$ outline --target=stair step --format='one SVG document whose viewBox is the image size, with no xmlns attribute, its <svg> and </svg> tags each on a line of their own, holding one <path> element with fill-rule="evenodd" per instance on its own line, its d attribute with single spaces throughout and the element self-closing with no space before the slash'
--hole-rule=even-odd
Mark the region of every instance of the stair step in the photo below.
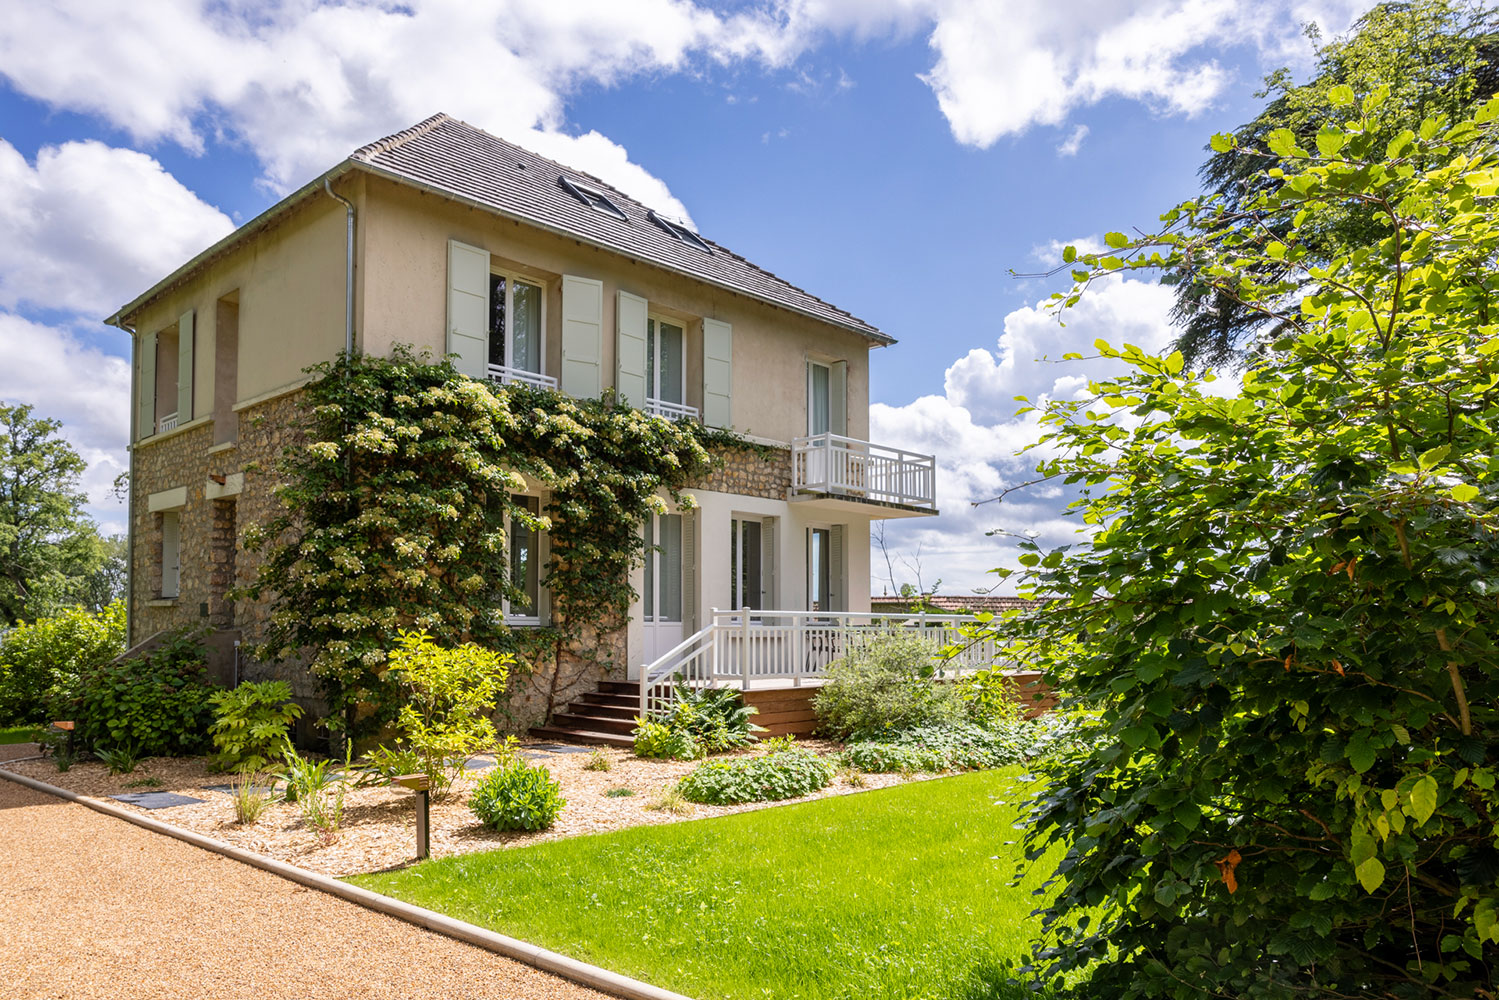
<svg viewBox="0 0 1499 1000">
<path fill-rule="evenodd" d="M 599 693 L 639 696 L 639 682 L 606 681 L 599 682 Z"/>
<path fill-rule="evenodd" d="M 583 695 L 576 700 L 575 704 L 587 704 L 622 708 L 639 711 L 639 696 L 631 696 L 608 694 L 592 693 Z"/>
<path fill-rule="evenodd" d="M 534 727 L 528 731 L 531 736 L 543 739 L 563 742 L 604 745 L 622 747 L 633 747 L 633 740 L 630 736 L 613 733 L 609 733 L 555 726 Z"/>
<path fill-rule="evenodd" d="M 628 735 L 634 732 L 635 725 L 632 719 L 618 719 L 568 712 L 553 714 L 552 725 L 594 732 L 612 732 Z"/>
<path fill-rule="evenodd" d="M 638 706 L 625 707 L 597 704 L 585 698 L 574 702 L 566 709 L 568 714 L 580 716 L 625 720 L 633 722 L 634 718 L 639 712 Z"/>
</svg>

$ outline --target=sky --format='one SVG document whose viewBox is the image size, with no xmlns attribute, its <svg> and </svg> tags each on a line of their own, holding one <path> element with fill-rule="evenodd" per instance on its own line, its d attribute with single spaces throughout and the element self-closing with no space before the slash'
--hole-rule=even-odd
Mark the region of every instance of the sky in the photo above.
<svg viewBox="0 0 1499 1000">
<path fill-rule="evenodd" d="M 1100 338 L 1158 350 L 1171 342 L 1168 291 L 1143 279 L 1117 280 L 1093 292 L 1061 323 L 1042 304 L 1067 279 L 1036 277 L 1059 262 L 1060 246 L 1152 224 L 1163 210 L 1195 193 L 1208 138 L 1254 117 L 1263 75 L 1283 65 L 1304 79 L 1313 65 L 1306 23 L 1331 36 L 1346 31 L 1368 0 L 707 0 L 273 0 L 159 0 L 130 6 L 107 0 L 38 0 L 11 8 L 0 22 L 0 399 L 62 421 L 64 435 L 87 460 L 90 511 L 106 533 L 124 532 L 124 510 L 109 486 L 128 465 L 129 338 L 101 320 L 190 257 L 362 145 L 441 111 L 599 177 L 899 339 L 871 356 L 871 440 L 937 455 L 939 517 L 890 522 L 874 557 L 874 593 L 917 581 L 951 595 L 996 586 L 993 567 L 1014 565 L 1013 540 L 987 532 L 1033 533 L 1044 546 L 1076 540 L 1061 492 L 1038 487 L 981 504 L 1031 476 L 1037 458 L 1015 454 L 1035 437 L 1034 415 L 1016 417 L 1014 397 L 1065 398 L 1084 392 L 1099 363 L 1055 360 Z"/>
</svg>

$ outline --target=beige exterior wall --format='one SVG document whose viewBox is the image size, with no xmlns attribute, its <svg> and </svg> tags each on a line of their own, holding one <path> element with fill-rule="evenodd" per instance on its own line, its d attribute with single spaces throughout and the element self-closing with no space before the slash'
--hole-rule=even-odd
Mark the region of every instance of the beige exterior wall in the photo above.
<svg viewBox="0 0 1499 1000">
<path fill-rule="evenodd" d="M 446 349 L 447 243 L 450 238 L 489 250 L 495 270 L 519 271 L 546 284 L 546 372 L 555 375 L 560 368 L 561 276 L 569 273 L 603 282 L 603 385 L 612 387 L 615 368 L 615 293 L 622 290 L 648 299 L 652 313 L 686 322 L 686 402 L 702 406 L 702 318 L 718 319 L 733 324 L 733 426 L 740 432 L 785 443 L 806 432 L 806 360 L 848 361 L 848 435 L 868 438 L 868 341 L 861 336 L 656 268 L 386 181 L 371 178 L 364 189 L 360 230 L 362 307 L 356 314 L 361 344 L 366 353 L 383 355 L 402 342 L 442 354 Z"/>
</svg>

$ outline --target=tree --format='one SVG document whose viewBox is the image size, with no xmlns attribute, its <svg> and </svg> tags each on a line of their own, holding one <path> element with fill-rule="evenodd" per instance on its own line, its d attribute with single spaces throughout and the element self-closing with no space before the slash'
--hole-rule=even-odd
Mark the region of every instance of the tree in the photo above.
<svg viewBox="0 0 1499 1000">
<path fill-rule="evenodd" d="M 1383 87 L 1389 95 L 1371 115 L 1367 126 L 1384 141 L 1436 114 L 1460 119 L 1499 91 L 1499 24 L 1491 7 L 1473 0 L 1415 0 L 1383 3 L 1363 15 L 1348 36 L 1318 47 L 1316 75 L 1305 84 L 1295 85 L 1284 68 L 1269 76 L 1260 96 L 1272 99 L 1256 118 L 1236 131 L 1234 144 L 1213 151 L 1200 172 L 1209 192 L 1241 209 L 1284 182 L 1266 170 L 1269 135 L 1288 128 L 1302 144 L 1311 144 L 1319 130 L 1336 116 L 1328 98 L 1335 87 L 1351 87 L 1357 101 Z M 1213 281 L 1187 269 L 1166 276 L 1178 288 L 1173 318 L 1182 328 L 1176 344 L 1188 366 L 1235 366 L 1276 332 L 1266 315 L 1214 290 Z M 1356 203 L 1313 207 L 1318 220 L 1301 225 L 1298 237 L 1312 255 L 1323 259 L 1379 239 L 1380 227 L 1374 210 Z M 1265 283 L 1298 273 L 1281 261 L 1265 261 L 1260 280 Z"/>
<path fill-rule="evenodd" d="M 61 425 L 57 421 L 32 417 L 31 406 L 0 404 L 0 576 L 6 583 L 0 590 L 0 620 L 9 625 L 47 615 L 64 606 L 83 603 L 95 610 L 105 607 L 117 592 L 109 576 L 111 545 L 117 550 L 120 543 L 104 541 L 83 511 L 88 499 L 77 487 L 86 464 L 76 451 L 57 435 Z"/>
<path fill-rule="evenodd" d="M 1021 593 L 1048 600 L 1043 610 L 990 626 L 1069 693 L 1102 709 L 1097 743 L 1076 757 L 1048 764 L 1027 840 L 1031 858 L 1061 846 L 1039 963 L 1054 973 L 1091 969 L 1090 993 L 1112 997 L 1492 997 L 1499 984 L 1499 322 L 1499 217 L 1499 99 L 1455 125 L 1436 115 L 1387 141 L 1381 88 L 1356 105 L 1351 87 L 1329 90 L 1330 116 L 1310 145 L 1286 129 L 1267 135 L 1266 177 L 1249 203 L 1205 197 L 1166 213 L 1161 231 L 1132 240 L 1112 232 L 1101 255 L 1065 254 L 1078 283 L 1056 301 L 1065 310 L 1103 276 L 1144 269 L 1187 270 L 1279 333 L 1268 351 L 1251 361 L 1238 392 L 1224 392 L 1175 353 L 1161 358 L 1099 341 L 1099 354 L 1129 362 L 1131 374 L 1092 386 L 1093 399 L 1046 403 L 1042 476 L 1083 486 L 1073 511 L 1096 532 L 1085 545 L 1046 552 L 1024 543 Z M 1368 214 L 1371 239 L 1329 255 L 1318 221 L 1341 208 Z M 1233 136 L 1215 136 L 1214 148 L 1234 149 Z"/>
</svg>

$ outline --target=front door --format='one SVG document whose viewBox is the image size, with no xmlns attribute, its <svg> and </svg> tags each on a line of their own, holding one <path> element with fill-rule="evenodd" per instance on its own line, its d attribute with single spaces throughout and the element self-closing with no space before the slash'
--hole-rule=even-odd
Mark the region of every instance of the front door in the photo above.
<svg viewBox="0 0 1499 1000">
<path fill-rule="evenodd" d="M 646 663 L 652 663 L 685 639 L 683 607 L 683 518 L 679 514 L 652 515 L 645 523 L 646 556 L 643 591 L 643 643 Z"/>
</svg>

